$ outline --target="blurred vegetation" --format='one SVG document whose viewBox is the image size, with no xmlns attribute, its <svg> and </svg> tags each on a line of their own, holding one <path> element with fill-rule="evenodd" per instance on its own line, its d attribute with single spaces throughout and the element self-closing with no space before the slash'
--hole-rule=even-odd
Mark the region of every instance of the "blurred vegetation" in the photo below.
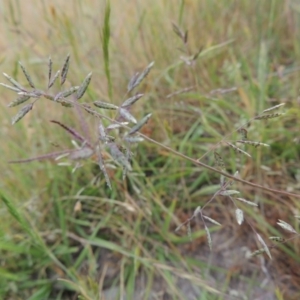
<svg viewBox="0 0 300 300">
<path fill-rule="evenodd" d="M 152 111 L 152 119 L 143 130 L 144 134 L 195 159 L 200 158 L 227 134 L 268 107 L 284 102 L 286 114 L 280 118 L 263 122 L 254 122 L 248 129 L 252 139 L 270 144 L 270 148 L 249 149 L 252 159 L 237 155 L 231 149 L 221 148 L 228 173 L 238 170 L 241 178 L 274 188 L 299 193 L 299 128 L 300 6 L 296 0 L 271 1 L 161 0 L 111 1 L 109 12 L 106 1 L 11 1 L 1 3 L 0 69 L 25 84 L 25 80 L 18 64 L 20 60 L 30 72 L 33 81 L 43 89 L 47 84 L 47 57 L 52 56 L 55 70 L 60 68 L 67 54 L 72 55 L 67 85 L 78 85 L 91 70 L 94 76 L 83 101 L 105 100 L 119 105 L 124 98 L 128 82 L 135 72 L 143 70 L 152 60 L 156 65 L 138 90 L 147 94 L 136 105 L 134 113 L 139 118 Z M 30 114 L 12 127 L 11 119 L 19 109 L 6 107 L 14 93 L 1 88 L 1 148 L 0 214 L 2 219 L 0 230 L 0 299 L 105 299 L 101 291 L 111 287 L 118 287 L 116 300 L 126 293 L 128 299 L 134 299 L 134 293 L 140 289 L 144 294 L 139 299 L 163 299 L 163 293 L 152 296 L 156 286 L 172 299 L 188 299 L 177 279 L 186 280 L 202 292 L 198 299 L 224 299 L 238 288 L 238 299 L 253 299 L 262 270 L 257 259 L 251 261 L 258 266 L 256 270 L 227 269 L 225 265 L 219 265 L 209 254 L 204 228 L 194 223 L 191 242 L 184 229 L 175 233 L 175 228 L 193 214 L 195 208 L 209 200 L 219 183 L 219 176 L 171 154 L 148 142 L 141 143 L 136 152 L 132 172 L 124 182 L 121 170 L 111 170 L 112 192 L 107 188 L 101 176 L 99 185 L 93 184 L 100 170 L 92 161 L 72 174 L 72 167 L 58 166 L 56 161 L 37 162 L 15 165 L 7 164 L 9 160 L 31 157 L 72 147 L 70 136 L 48 121 L 54 119 L 81 130 L 76 110 L 65 108 L 50 101 L 39 101 Z M 276 225 L 278 218 L 287 221 L 298 230 L 299 225 L 292 215 L 299 214 L 299 201 L 290 197 L 267 193 L 239 184 L 235 185 L 243 197 L 259 204 L 259 209 L 255 210 L 244 207 L 247 217 L 262 236 L 285 234 Z M 226 200 L 211 202 L 209 215 L 220 222 L 225 229 L 211 228 L 216 255 L 226 249 L 247 247 L 253 252 L 258 246 L 249 227 L 236 225 L 233 207 Z M 270 265 L 276 299 L 297 299 L 297 277 L 299 282 L 299 240 L 295 239 L 277 249 Z M 172 23 L 188 33 L 187 49 L 190 56 L 200 53 L 192 64 L 188 65 L 183 43 L 174 32 Z M 94 117 L 85 114 L 90 132 L 96 135 Z M 202 161 L 214 166 L 213 153 L 209 152 Z M 191 91 L 169 97 L 171 93 L 193 86 Z M 105 40 L 104 23 L 110 30 L 109 42 Z M 250 263 L 244 258 L 245 267 Z M 236 285 L 237 278 L 243 285 Z"/>
</svg>

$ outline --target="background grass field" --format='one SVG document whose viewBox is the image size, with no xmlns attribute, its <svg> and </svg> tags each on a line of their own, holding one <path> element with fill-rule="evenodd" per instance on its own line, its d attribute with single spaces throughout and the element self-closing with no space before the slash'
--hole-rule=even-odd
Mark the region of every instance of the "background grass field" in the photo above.
<svg viewBox="0 0 300 300">
<path fill-rule="evenodd" d="M 142 143 L 136 150 L 132 173 L 124 183 L 120 169 L 110 170 L 113 188 L 109 191 L 102 177 L 98 186 L 93 183 L 100 171 L 92 160 L 72 174 L 72 167 L 59 167 L 55 161 L 35 162 L 28 164 L 9 165 L 8 160 L 31 157 L 72 147 L 70 136 L 49 121 L 54 119 L 81 130 L 77 112 L 46 100 L 38 102 L 33 111 L 13 127 L 10 121 L 19 108 L 8 108 L 7 104 L 15 98 L 13 92 L 1 88 L 0 135 L 1 198 L 0 207 L 0 299 L 126 299 L 164 299 L 299 299 L 300 273 L 299 239 L 294 239 L 272 251 L 273 261 L 266 256 L 249 259 L 244 255 L 261 247 L 255 240 L 255 234 L 247 224 L 237 225 L 232 204 L 227 198 L 216 199 L 207 207 L 206 214 L 220 222 L 222 227 L 212 226 L 213 252 L 209 251 L 203 225 L 192 222 L 192 242 L 184 228 L 177 233 L 174 229 L 192 215 L 197 206 L 204 206 L 219 186 L 219 175 L 194 165 L 148 142 Z M 142 70 L 153 60 L 156 65 L 138 89 L 146 95 L 135 105 L 134 114 L 139 119 L 149 112 L 153 113 L 151 121 L 143 128 L 143 133 L 167 146 L 196 159 L 201 157 L 227 134 L 268 107 L 285 102 L 285 116 L 267 121 L 253 122 L 248 130 L 252 140 L 268 143 L 270 148 L 247 148 L 253 159 L 236 154 L 231 148 L 220 148 L 228 172 L 233 173 L 238 170 L 243 179 L 281 190 L 300 193 L 299 152 L 299 133 L 300 7 L 298 1 L 286 0 L 222 1 L 116 0 L 110 2 L 110 40 L 107 53 L 103 52 L 105 1 L 15 1 L 1 3 L 0 70 L 25 83 L 17 62 L 22 61 L 41 90 L 47 83 L 47 59 L 52 56 L 55 69 L 60 68 L 67 54 L 72 54 L 67 85 L 78 85 L 91 70 L 94 76 L 84 99 L 86 103 L 102 99 L 119 105 L 124 98 L 128 82 L 134 73 Z M 249 222 L 266 240 L 269 235 L 291 236 L 275 224 L 279 219 L 285 220 L 299 232 L 299 223 L 293 216 L 299 214 L 300 204 L 296 198 L 269 193 L 241 184 L 234 184 L 242 197 L 260 204 L 257 209 L 241 205 Z M 191 56 L 201 51 L 193 66 L 186 64 L 183 44 L 173 30 L 172 23 L 188 33 L 187 48 Z M 92 116 L 85 114 L 90 134 L 96 136 L 96 123 Z M 212 150 L 201 160 L 213 167 L 215 163 Z M 192 86 L 189 92 L 167 97 L 170 93 Z"/>
</svg>

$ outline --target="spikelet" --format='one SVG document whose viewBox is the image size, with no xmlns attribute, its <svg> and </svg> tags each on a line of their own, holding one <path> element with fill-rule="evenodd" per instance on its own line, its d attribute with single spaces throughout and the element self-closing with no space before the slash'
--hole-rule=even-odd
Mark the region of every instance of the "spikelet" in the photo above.
<svg viewBox="0 0 300 300">
<path fill-rule="evenodd" d="M 214 155 L 216 163 L 216 164 L 221 170 L 225 170 L 225 164 L 223 160 L 221 155 L 218 152 L 214 151 Z"/>
<path fill-rule="evenodd" d="M 240 209 L 236 209 L 235 212 L 237 222 L 240 226 L 243 222 L 244 220 L 244 215 L 242 210 Z"/>
<path fill-rule="evenodd" d="M 243 154 L 249 157 L 251 157 L 251 155 L 241 149 L 234 145 L 228 142 L 224 142 L 233 149 L 234 149 L 235 152 Z"/>
<path fill-rule="evenodd" d="M 279 243 L 284 243 L 285 241 L 285 239 L 281 237 L 276 236 L 272 236 L 268 238 L 271 240 Z"/>
<path fill-rule="evenodd" d="M 154 62 L 151 62 L 144 70 L 141 74 L 136 74 L 130 81 L 128 85 L 128 93 L 130 92 L 141 83 L 144 78 L 148 75 L 154 64 Z"/>
<path fill-rule="evenodd" d="M 23 118 L 33 107 L 33 103 L 29 103 L 31 104 L 28 104 L 23 107 L 22 108 L 12 119 L 12 125 L 13 125 Z"/>
<path fill-rule="evenodd" d="M 276 105 L 270 108 L 264 110 L 263 113 L 269 112 L 280 108 L 281 107 L 285 105 L 285 103 L 281 103 L 281 104 Z"/>
<path fill-rule="evenodd" d="M 203 218 L 206 219 L 212 223 L 219 226 L 222 226 L 220 223 L 213 219 L 207 216 L 204 216 L 203 214 Z"/>
<path fill-rule="evenodd" d="M 115 110 L 119 108 L 119 107 L 113 104 L 106 102 L 100 101 L 96 101 L 92 103 L 97 107 L 104 109 Z"/>
<path fill-rule="evenodd" d="M 269 147 L 269 145 L 264 143 L 252 141 L 246 140 L 240 140 L 236 141 L 236 142 L 244 144 L 247 144 L 255 147 L 256 148 L 260 146 Z"/>
<path fill-rule="evenodd" d="M 79 88 L 77 92 L 77 100 L 79 100 L 84 94 L 85 93 L 88 86 L 91 80 L 92 74 L 92 72 L 88 74 Z"/>
<path fill-rule="evenodd" d="M 120 116 L 121 116 L 126 120 L 135 124 L 137 123 L 137 121 L 129 112 L 129 111 L 123 108 L 120 108 L 119 110 Z"/>
<path fill-rule="evenodd" d="M 212 241 L 210 233 L 208 228 L 205 224 L 205 230 L 208 242 L 208 243 L 210 250 L 211 252 L 212 250 Z"/>
<path fill-rule="evenodd" d="M 152 114 L 150 114 L 152 113 L 148 114 L 139 121 L 136 125 L 132 127 L 128 133 L 128 135 L 131 135 L 135 133 L 141 129 L 148 121 L 151 118 Z"/>
<path fill-rule="evenodd" d="M 236 198 L 236 200 L 238 200 L 251 206 L 259 206 L 255 203 L 242 198 Z"/>
<path fill-rule="evenodd" d="M 29 74 L 25 68 L 21 63 L 20 61 L 19 64 L 29 84 L 34 90 L 35 88 L 35 86 Z"/>
<path fill-rule="evenodd" d="M 10 86 L 6 84 L 2 83 L 0 83 L 0 85 L 6 88 L 16 92 L 20 92 L 21 90 L 18 88 L 14 86 Z"/>
<path fill-rule="evenodd" d="M 52 87 L 57 79 L 60 73 L 60 70 L 58 70 L 54 76 L 52 80 L 49 80 L 48 89 Z"/>
<path fill-rule="evenodd" d="M 241 128 L 237 130 L 239 131 L 237 132 L 241 135 L 241 139 L 244 140 L 248 139 L 247 138 L 248 132 L 245 128 Z"/>
<path fill-rule="evenodd" d="M 52 65 L 53 65 L 51 57 L 49 57 L 48 62 L 48 86 L 49 88 L 49 84 L 52 76 Z"/>
<path fill-rule="evenodd" d="M 61 80 L 60 84 L 63 85 L 66 80 L 69 67 L 70 58 L 70 54 L 68 54 L 64 63 L 61 73 Z"/>
<path fill-rule="evenodd" d="M 24 87 L 11 77 L 5 73 L 3 73 L 3 74 L 11 84 L 12 82 L 13 86 L 22 91 L 26 91 L 26 89 Z"/>
<path fill-rule="evenodd" d="M 265 253 L 266 252 L 270 259 L 272 259 L 272 257 L 268 247 L 260 235 L 258 233 L 256 234 L 259 241 L 262 245 L 264 249 Z"/>
<path fill-rule="evenodd" d="M 29 97 L 31 96 L 27 96 L 23 95 L 24 96 L 21 96 L 16 99 L 8 104 L 8 107 L 13 107 L 23 103 L 31 98 Z"/>
<path fill-rule="evenodd" d="M 125 107 L 131 106 L 132 105 L 142 97 L 143 97 L 144 94 L 136 94 L 135 96 L 131 97 L 124 101 L 122 105 L 120 106 L 124 108 Z"/>
<path fill-rule="evenodd" d="M 293 233 L 296 233 L 297 235 L 297 231 L 289 224 L 282 220 L 279 220 L 277 223 L 278 225 L 284 229 Z"/>
<path fill-rule="evenodd" d="M 262 249 L 259 249 L 253 252 L 253 254 L 252 252 L 250 256 L 253 257 L 260 255 L 264 253 L 265 253 L 265 249 L 264 248 L 260 248 Z"/>
<path fill-rule="evenodd" d="M 112 188 L 109 176 L 106 170 L 103 158 L 100 150 L 98 150 L 98 164 L 100 169 L 104 176 L 106 183 L 110 190 L 112 190 Z"/>
<path fill-rule="evenodd" d="M 67 90 L 63 91 L 59 93 L 54 97 L 54 101 L 58 101 L 57 100 L 62 98 L 66 98 L 71 95 L 75 93 L 79 88 L 78 86 L 73 86 L 75 87 L 72 87 Z"/>
<path fill-rule="evenodd" d="M 122 166 L 126 168 L 129 171 L 133 170 L 132 169 L 130 164 L 126 157 L 123 153 L 118 147 L 116 144 L 112 143 L 111 143 L 107 146 L 109 146 L 110 152 L 114 160 Z"/>
<path fill-rule="evenodd" d="M 256 116 L 254 119 L 257 120 L 265 120 L 279 117 L 280 116 L 284 115 L 284 113 L 275 113 L 271 114 L 268 114 Z"/>
</svg>

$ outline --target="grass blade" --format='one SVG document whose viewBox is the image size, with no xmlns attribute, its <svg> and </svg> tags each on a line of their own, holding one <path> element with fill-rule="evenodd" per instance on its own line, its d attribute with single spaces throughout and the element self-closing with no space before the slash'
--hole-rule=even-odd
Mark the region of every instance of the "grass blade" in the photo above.
<svg viewBox="0 0 300 300">
<path fill-rule="evenodd" d="M 103 52 L 104 64 L 105 74 L 107 79 L 108 85 L 108 93 L 111 100 L 112 98 L 112 86 L 110 70 L 110 60 L 109 53 L 110 33 L 110 15 L 111 11 L 110 6 L 110 0 L 106 2 L 104 20 L 104 25 L 102 31 L 102 48 Z"/>
</svg>

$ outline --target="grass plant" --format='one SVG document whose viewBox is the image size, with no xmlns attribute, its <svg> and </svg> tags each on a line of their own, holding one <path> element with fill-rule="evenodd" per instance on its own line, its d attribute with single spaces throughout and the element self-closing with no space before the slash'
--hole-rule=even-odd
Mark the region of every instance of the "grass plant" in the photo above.
<svg viewBox="0 0 300 300">
<path fill-rule="evenodd" d="M 126 299 L 193 299 L 254 299 L 258 296 L 273 299 L 296 299 L 299 295 L 299 197 L 298 77 L 299 65 L 299 9 L 295 1 L 227 1 L 226 5 L 219 1 L 153 1 L 151 7 L 144 1 L 130 2 L 119 0 L 115 2 L 103 1 L 70 2 L 65 1 L 39 2 L 30 6 L 13 0 L 3 6 L 1 25 L 5 29 L 0 41 L 2 52 L 0 63 L 7 89 L 2 88 L 0 147 L 2 172 L 0 190 L 2 224 L 0 228 L 0 297 L 6 299 Z M 7 164 L 8 161 L 27 162 L 23 164 Z"/>
</svg>

